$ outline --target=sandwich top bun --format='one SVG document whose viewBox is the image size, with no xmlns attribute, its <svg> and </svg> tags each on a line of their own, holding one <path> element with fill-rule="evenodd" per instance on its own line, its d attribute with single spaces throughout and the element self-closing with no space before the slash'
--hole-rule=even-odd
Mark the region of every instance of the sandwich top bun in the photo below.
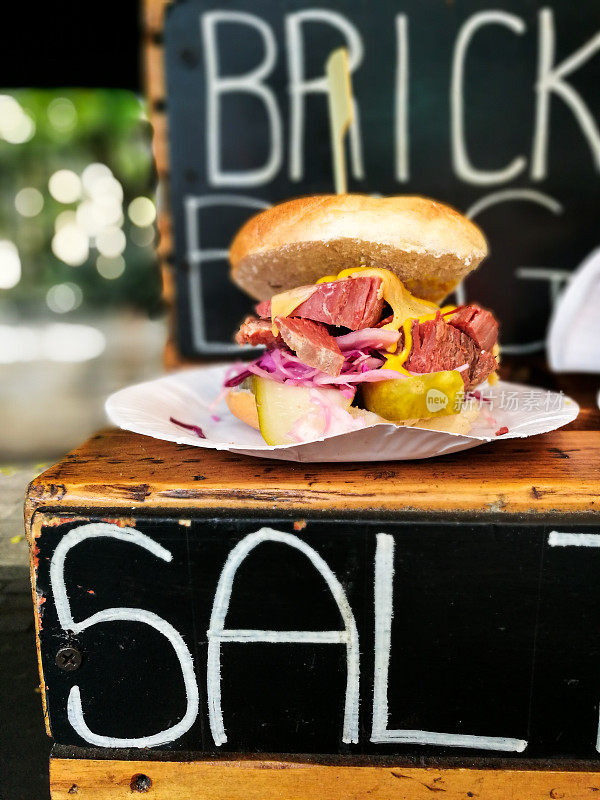
<svg viewBox="0 0 600 800">
<path fill-rule="evenodd" d="M 278 293 L 302 285 L 310 284 L 322 277 L 352 266 L 387 267 L 400 278 L 408 290 L 417 297 L 439 303 L 487 256 L 487 242 L 478 227 L 451 207 L 427 198 L 416 196 L 401 196 L 378 198 L 356 194 L 306 196 L 285 202 L 256 215 L 246 222 L 232 242 L 230 254 L 233 281 L 256 300 L 265 300 Z"/>
</svg>

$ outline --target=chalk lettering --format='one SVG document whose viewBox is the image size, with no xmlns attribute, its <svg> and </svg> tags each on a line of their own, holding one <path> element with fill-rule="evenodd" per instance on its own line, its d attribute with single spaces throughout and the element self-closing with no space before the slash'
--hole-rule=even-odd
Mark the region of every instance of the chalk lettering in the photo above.
<svg viewBox="0 0 600 800">
<path fill-rule="evenodd" d="M 306 23 L 317 22 L 329 25 L 343 34 L 348 50 L 349 69 L 355 71 L 363 60 L 363 47 L 361 35 L 352 23 L 335 11 L 317 8 L 311 8 L 286 15 L 285 20 L 288 59 L 290 106 L 290 139 L 289 176 L 292 181 L 300 181 L 304 175 L 305 98 L 308 93 L 328 93 L 328 87 L 323 64 L 323 72 L 318 78 L 306 79 L 305 50 L 303 27 Z M 352 175 L 359 180 L 364 177 L 362 150 L 362 139 L 360 131 L 360 110 L 356 101 L 354 101 L 355 108 L 354 121 L 350 128 L 349 138 Z"/>
<path fill-rule="evenodd" d="M 416 730 L 388 730 L 388 681 L 391 650 L 391 628 L 393 611 L 394 539 L 390 534 L 378 533 L 377 537 L 374 596 L 375 614 L 375 662 L 371 743 L 399 743 L 448 746 L 512 752 L 523 752 L 528 743 L 520 739 L 471 735 L 463 735 Z"/>
<path fill-rule="evenodd" d="M 407 181 L 409 177 L 409 143 L 408 120 L 408 93 L 409 63 L 408 22 L 406 14 L 398 14 L 396 18 L 396 52 L 397 50 L 395 105 L 395 144 L 396 166 L 396 177 L 398 181 Z"/>
<path fill-rule="evenodd" d="M 214 599 L 208 633 L 207 682 L 207 695 L 211 733 L 215 743 L 218 747 L 227 741 L 221 703 L 221 642 L 247 642 L 338 644 L 345 644 L 347 657 L 347 676 L 342 741 L 346 743 L 358 743 L 359 661 L 359 649 L 358 632 L 352 611 L 342 587 L 328 565 L 316 551 L 296 536 L 265 527 L 241 540 L 230 552 L 219 579 Z M 274 542 L 294 548 L 304 554 L 324 579 L 339 609 L 344 626 L 344 630 L 310 631 L 241 630 L 225 629 L 225 622 L 237 570 L 252 550 L 264 542 Z"/>
<path fill-rule="evenodd" d="M 563 213 L 564 209 L 561 203 L 549 195 L 533 189 L 506 189 L 490 193 L 476 201 L 466 212 L 467 217 L 474 219 L 481 213 L 487 209 L 502 203 L 517 201 L 531 202 L 547 209 L 557 216 Z M 515 274 L 518 279 L 526 279 L 547 280 L 550 284 L 551 304 L 553 308 L 557 299 L 560 287 L 565 283 L 567 271 L 519 267 L 515 269 Z M 538 352 L 544 349 L 546 345 L 545 340 L 536 340 L 519 344 L 501 344 L 501 352 L 505 354 L 522 354 Z M 456 290 L 457 303 L 463 305 L 466 301 L 466 290 L 463 282 Z"/>
<path fill-rule="evenodd" d="M 525 157 L 519 156 L 504 168 L 493 171 L 478 170 L 471 164 L 467 150 L 464 126 L 464 101 L 463 97 L 465 62 L 470 42 L 481 27 L 492 24 L 504 25 L 517 34 L 524 34 L 526 27 L 521 17 L 501 11 L 484 11 L 472 15 L 463 25 L 457 38 L 453 58 L 451 84 L 451 134 L 453 167 L 458 177 L 469 183 L 480 185 L 489 185 L 507 182 L 515 178 L 526 166 Z"/>
<path fill-rule="evenodd" d="M 64 576 L 65 559 L 71 549 L 85 540 L 96 538 L 111 538 L 141 547 L 166 562 L 173 560 L 171 553 L 149 537 L 132 528 L 106 523 L 91 523 L 79 526 L 68 532 L 61 540 L 53 554 L 50 569 L 50 579 L 58 620 L 64 630 L 77 634 L 99 623 L 122 621 L 136 622 L 148 625 L 160 633 L 169 641 L 178 658 L 183 679 L 186 699 L 186 711 L 181 720 L 169 728 L 154 734 L 135 738 L 106 736 L 92 732 L 85 722 L 79 686 L 75 685 L 71 688 L 67 703 L 68 719 L 75 730 L 85 741 L 100 747 L 143 748 L 166 744 L 180 737 L 191 728 L 198 714 L 199 694 L 191 655 L 183 639 L 173 626 L 156 614 L 140 608 L 107 608 L 77 623 L 72 616 Z"/>
<path fill-rule="evenodd" d="M 554 16 L 551 9 L 545 7 L 539 13 L 538 76 L 536 86 L 537 99 L 533 145 L 531 175 L 534 180 L 545 179 L 547 172 L 548 130 L 549 122 L 550 98 L 552 91 L 568 105 L 581 128 L 591 150 L 596 169 L 600 169 L 600 133 L 592 115 L 577 91 L 570 85 L 564 79 L 588 61 L 600 48 L 600 30 L 587 43 L 557 66 L 553 66 L 555 51 L 555 39 Z"/>
<path fill-rule="evenodd" d="M 593 547 L 597 548 L 600 547 L 600 534 L 586 533 L 570 533 L 555 531 L 551 531 L 548 538 L 548 543 L 550 547 Z"/>
<path fill-rule="evenodd" d="M 263 185 L 272 180 L 280 168 L 283 156 L 282 121 L 274 92 L 262 80 L 270 74 L 276 61 L 277 45 L 273 32 L 269 25 L 257 16 L 245 12 L 224 10 L 207 12 L 201 16 L 201 30 L 204 49 L 206 75 L 207 165 L 209 184 L 216 186 L 231 186 L 242 187 Z M 262 101 L 267 115 L 269 135 L 263 138 L 270 143 L 269 156 L 262 167 L 241 171 L 224 171 L 221 161 L 221 95 L 234 92 L 251 94 Z M 264 45 L 264 59 L 257 67 L 243 75 L 225 77 L 220 74 L 217 37 L 217 26 L 224 23 L 244 25 L 259 32 Z"/>
<path fill-rule="evenodd" d="M 256 198 L 230 194 L 218 194 L 205 196 L 193 196 L 189 195 L 184 198 L 184 210 L 186 254 L 189 270 L 189 295 L 191 328 L 194 346 L 207 352 L 213 350 L 217 352 L 236 352 L 241 349 L 233 343 L 215 344 L 206 341 L 204 317 L 201 264 L 208 262 L 228 261 L 228 247 L 220 249 L 201 249 L 201 225 L 198 218 L 202 210 L 215 207 L 241 207 L 256 210 L 262 210 L 269 207 L 269 203 Z"/>
</svg>

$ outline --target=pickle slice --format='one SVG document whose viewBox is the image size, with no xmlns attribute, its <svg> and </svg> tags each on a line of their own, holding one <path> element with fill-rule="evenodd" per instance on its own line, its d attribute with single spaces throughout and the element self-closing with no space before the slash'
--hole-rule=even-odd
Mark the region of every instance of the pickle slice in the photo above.
<svg viewBox="0 0 600 800">
<path fill-rule="evenodd" d="M 385 419 L 398 423 L 408 420 L 428 419 L 458 413 L 464 397 L 464 385 L 460 372 L 453 370 L 379 382 L 363 384 L 362 390 L 365 407 Z"/>
<path fill-rule="evenodd" d="M 255 395 L 258 414 L 259 428 L 264 439 L 268 445 L 291 444 L 298 444 L 299 438 L 289 434 L 299 422 L 302 426 L 303 439 L 318 438 L 324 434 L 325 416 L 321 404 L 313 401 L 317 398 L 324 404 L 333 404 L 346 410 L 350 407 L 352 400 L 346 397 L 337 389 L 318 389 L 310 387 L 302 387 L 279 383 L 270 379 L 254 376 L 253 381 L 253 391 Z"/>
</svg>

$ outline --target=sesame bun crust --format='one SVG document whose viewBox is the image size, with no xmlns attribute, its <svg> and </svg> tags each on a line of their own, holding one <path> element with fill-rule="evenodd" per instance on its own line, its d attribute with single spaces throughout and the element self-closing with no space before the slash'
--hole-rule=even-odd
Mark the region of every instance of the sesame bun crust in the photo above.
<svg viewBox="0 0 600 800">
<path fill-rule="evenodd" d="M 487 255 L 487 243 L 479 228 L 448 205 L 419 196 L 403 196 L 375 198 L 366 195 L 346 194 L 312 196 L 287 201 L 258 214 L 248 220 L 235 237 L 230 248 L 231 273 L 233 281 L 255 299 L 266 300 L 274 294 L 302 285 L 313 283 L 321 277 L 354 266 L 384 267 L 393 271 L 416 297 L 440 303 Z"/>
</svg>

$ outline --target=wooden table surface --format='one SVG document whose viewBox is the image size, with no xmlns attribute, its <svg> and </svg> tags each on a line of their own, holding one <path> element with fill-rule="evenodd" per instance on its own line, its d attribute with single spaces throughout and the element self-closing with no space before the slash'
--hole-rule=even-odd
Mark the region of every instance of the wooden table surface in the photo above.
<svg viewBox="0 0 600 800">
<path fill-rule="evenodd" d="M 36 509 L 86 509 L 98 506 L 140 512 L 161 509 L 203 509 L 311 512 L 358 513 L 404 512 L 505 513 L 595 513 L 600 508 L 600 431 L 560 430 L 528 440 L 513 439 L 480 446 L 472 450 L 424 461 L 357 464 L 295 464 L 254 458 L 175 444 L 118 430 L 107 430 L 98 434 L 33 481 L 28 492 L 27 511 L 29 515 Z"/>
</svg>

